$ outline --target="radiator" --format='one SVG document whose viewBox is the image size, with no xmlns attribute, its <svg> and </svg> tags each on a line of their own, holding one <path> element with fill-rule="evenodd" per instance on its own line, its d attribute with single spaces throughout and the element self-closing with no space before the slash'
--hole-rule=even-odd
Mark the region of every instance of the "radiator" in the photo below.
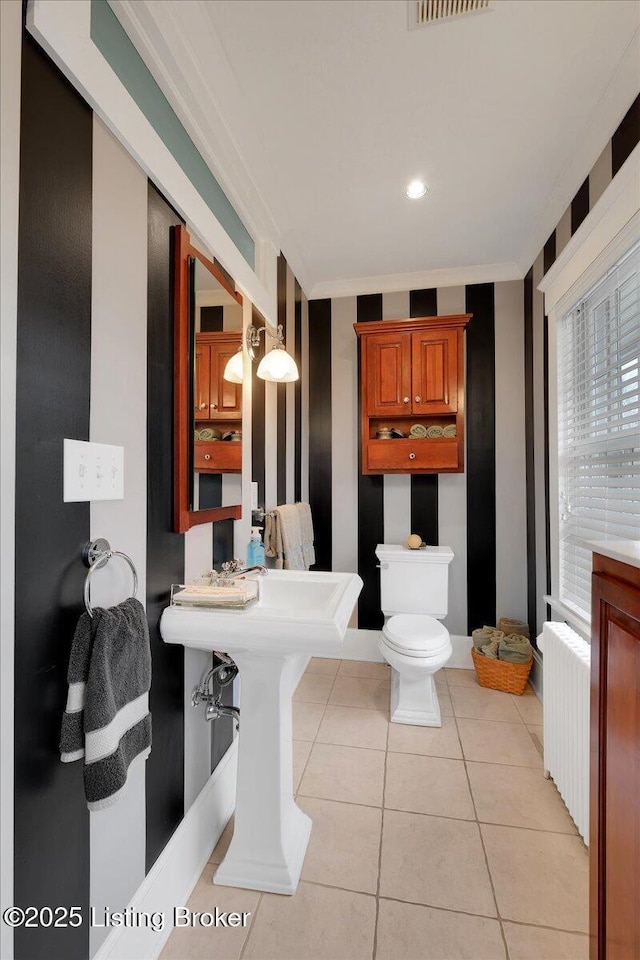
<svg viewBox="0 0 640 960">
<path fill-rule="evenodd" d="M 586 844 L 588 844 L 589 806 L 589 739 L 590 735 L 589 714 L 591 646 L 566 624 L 557 622 L 545 622 L 538 642 L 543 654 L 543 733 L 545 774 L 552 778 Z"/>
</svg>

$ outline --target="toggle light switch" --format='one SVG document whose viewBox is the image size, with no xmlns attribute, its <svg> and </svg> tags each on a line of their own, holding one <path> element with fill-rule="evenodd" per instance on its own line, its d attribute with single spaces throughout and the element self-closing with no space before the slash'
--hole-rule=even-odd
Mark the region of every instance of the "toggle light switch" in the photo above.
<svg viewBox="0 0 640 960">
<path fill-rule="evenodd" d="M 64 439 L 63 444 L 64 461 L 63 478 L 63 502 L 97 501 L 102 500 L 118 500 L 124 498 L 124 448 L 119 446 Z"/>
</svg>

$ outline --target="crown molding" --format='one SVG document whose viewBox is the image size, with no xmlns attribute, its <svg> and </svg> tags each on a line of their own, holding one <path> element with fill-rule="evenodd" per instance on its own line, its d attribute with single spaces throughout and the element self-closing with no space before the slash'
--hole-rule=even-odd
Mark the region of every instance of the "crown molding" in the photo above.
<svg viewBox="0 0 640 960">
<path fill-rule="evenodd" d="M 523 275 L 528 271 L 570 204 L 577 190 L 591 171 L 596 161 L 638 93 L 638 65 L 640 61 L 640 26 L 631 38 L 620 61 L 600 99 L 596 104 L 582 134 L 575 143 L 564 169 L 550 195 L 548 202 L 541 211 L 530 234 L 530 238 L 518 259 Z"/>
<path fill-rule="evenodd" d="M 524 273 L 515 261 L 491 264 L 437 269 L 418 272 L 402 273 L 319 282 L 313 285 L 308 295 L 309 299 L 349 297 L 373 293 L 387 293 L 411 290 L 455 286 L 480 283 L 509 281 L 523 279 Z"/>
<path fill-rule="evenodd" d="M 279 231 L 271 212 L 236 141 L 227 118 L 203 73 L 187 33 L 174 5 L 164 4 L 152 14 L 148 0 L 110 0 L 110 6 L 207 164 L 214 173 L 235 209 L 256 240 L 266 237 L 277 246 L 279 242 Z M 203 17 L 203 29 L 207 29 L 211 55 L 232 82 L 233 74 L 216 36 L 209 28 L 207 19 Z M 164 18 L 162 29 L 157 22 L 158 11 Z M 175 42 L 171 45 L 166 41 L 170 37 Z"/>
</svg>

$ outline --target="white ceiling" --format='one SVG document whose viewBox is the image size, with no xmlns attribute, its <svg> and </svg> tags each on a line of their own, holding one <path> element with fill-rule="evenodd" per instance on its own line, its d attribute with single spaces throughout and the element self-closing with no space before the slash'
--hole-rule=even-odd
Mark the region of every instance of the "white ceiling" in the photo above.
<svg viewBox="0 0 640 960">
<path fill-rule="evenodd" d="M 321 295 L 453 282 L 457 276 L 492 280 L 523 275 L 638 91 L 640 4 L 634 0 L 495 0 L 493 12 L 408 31 L 406 0 L 111 0 L 114 9 L 250 229 L 280 245 L 308 293 Z M 425 178 L 431 190 L 425 199 L 412 202 L 403 197 L 406 183 L 415 176 Z"/>
</svg>

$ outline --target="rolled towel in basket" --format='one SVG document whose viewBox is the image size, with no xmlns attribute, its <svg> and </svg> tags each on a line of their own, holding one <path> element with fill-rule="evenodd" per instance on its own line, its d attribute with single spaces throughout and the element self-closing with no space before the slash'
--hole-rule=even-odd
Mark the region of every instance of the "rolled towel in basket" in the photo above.
<svg viewBox="0 0 640 960">
<path fill-rule="evenodd" d="M 498 659 L 498 654 L 500 641 L 498 637 L 494 637 L 481 648 L 480 652 L 485 656 L 491 659 Z"/>
<path fill-rule="evenodd" d="M 473 631 L 472 636 L 473 644 L 476 650 L 483 652 L 482 648 L 493 640 L 496 639 L 500 640 L 505 634 L 494 627 L 486 625 Z"/>
<path fill-rule="evenodd" d="M 498 629 L 504 632 L 505 636 L 519 635 L 530 639 L 530 632 L 528 623 L 513 618 L 501 617 L 498 623 Z"/>
<path fill-rule="evenodd" d="M 529 639 L 523 635 L 514 634 L 502 638 L 499 642 L 498 659 L 513 663 L 524 663 L 528 662 L 532 655 L 532 648 Z"/>
</svg>

